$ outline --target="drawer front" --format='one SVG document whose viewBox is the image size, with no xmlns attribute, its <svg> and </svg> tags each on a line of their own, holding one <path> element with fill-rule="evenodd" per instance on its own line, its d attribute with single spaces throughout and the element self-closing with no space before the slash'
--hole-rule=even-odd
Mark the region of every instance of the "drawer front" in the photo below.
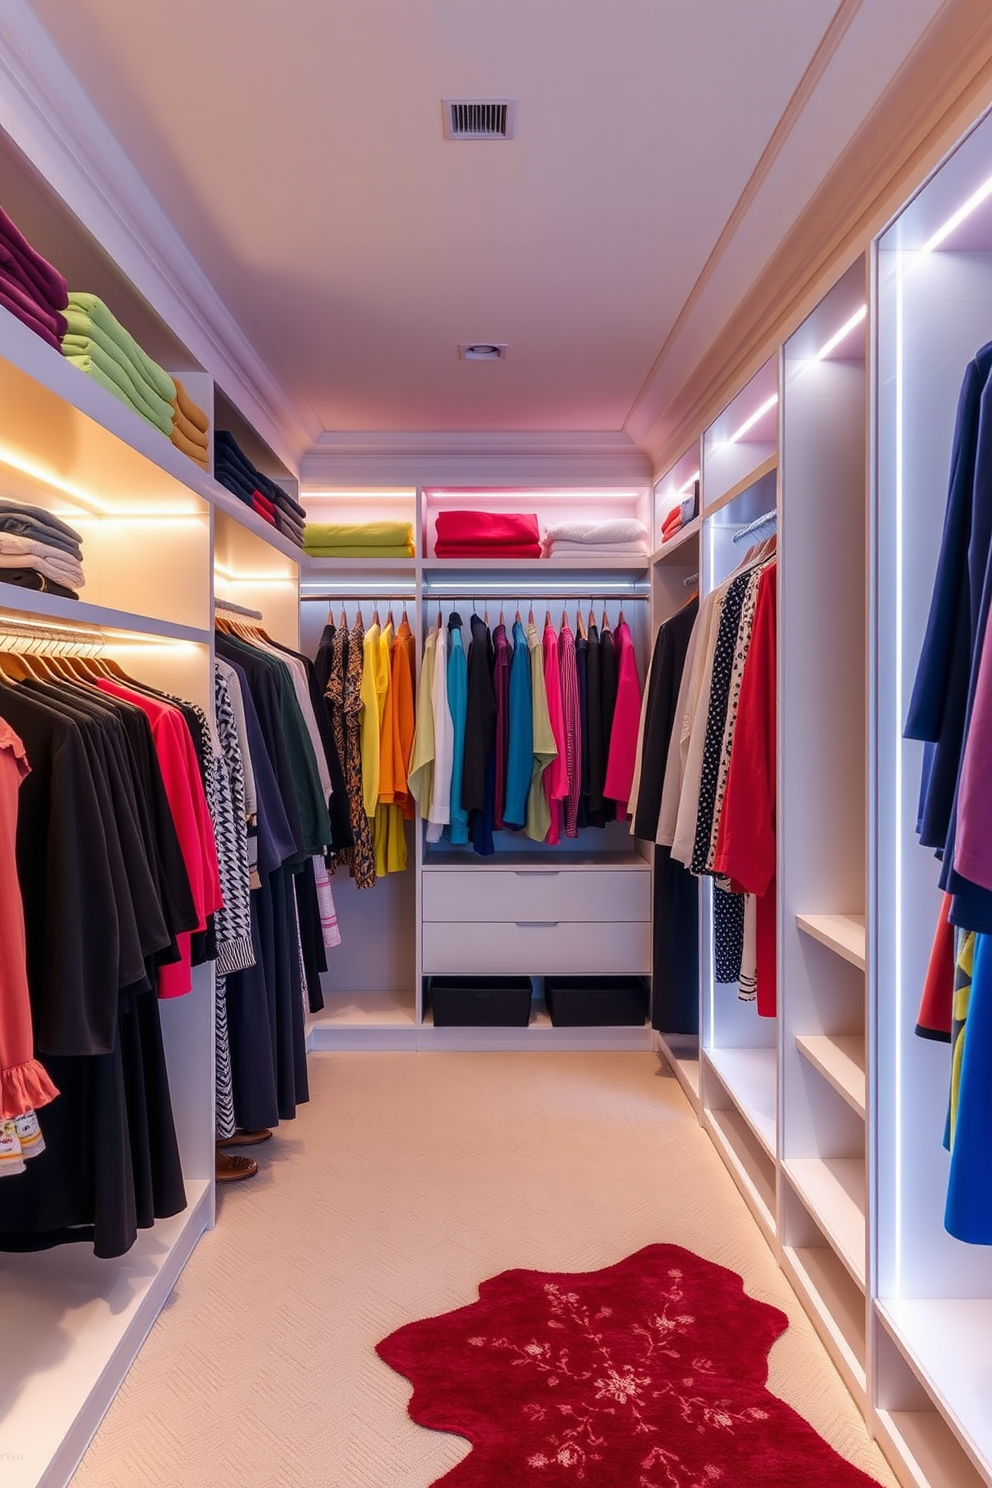
<svg viewBox="0 0 992 1488">
<path fill-rule="evenodd" d="M 426 923 L 423 928 L 423 971 L 425 975 L 535 975 L 558 974 L 585 975 L 648 975 L 651 968 L 650 926 L 646 923 L 542 922 L 502 922 Z"/>
<path fill-rule="evenodd" d="M 423 875 L 423 917 L 425 921 L 499 921 L 646 922 L 650 920 L 650 871 L 620 868 L 586 870 L 541 870 L 537 869 L 433 872 L 426 870 Z"/>
</svg>

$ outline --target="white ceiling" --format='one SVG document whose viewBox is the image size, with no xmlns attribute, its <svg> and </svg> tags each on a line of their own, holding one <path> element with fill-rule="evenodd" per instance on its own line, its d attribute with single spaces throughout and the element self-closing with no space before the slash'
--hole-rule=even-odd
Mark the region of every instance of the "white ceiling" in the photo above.
<svg viewBox="0 0 992 1488">
<path fill-rule="evenodd" d="M 423 435 L 432 431 L 628 431 L 644 445 L 656 431 L 667 400 L 716 339 L 729 315 L 937 10 L 942 0 L 493 0 L 223 0 L 173 0 L 163 8 L 112 0 L 31 0 L 34 9 L 315 439 L 324 430 Z M 451 143 L 442 139 L 440 99 L 448 95 L 518 98 L 517 138 L 509 143 Z M 473 339 L 508 342 L 504 364 L 462 363 L 456 345 Z"/>
</svg>

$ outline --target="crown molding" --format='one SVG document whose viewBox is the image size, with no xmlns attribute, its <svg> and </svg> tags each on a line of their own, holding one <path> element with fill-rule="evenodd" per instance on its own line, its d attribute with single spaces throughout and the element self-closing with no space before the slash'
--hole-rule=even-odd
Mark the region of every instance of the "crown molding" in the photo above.
<svg viewBox="0 0 992 1488">
<path fill-rule="evenodd" d="M 238 324 L 25 0 L 4 0 L 0 8 L 0 125 L 137 290 L 285 463 L 294 470 L 320 430 L 301 417 Z"/>
<path fill-rule="evenodd" d="M 370 487 L 388 484 L 415 485 L 508 485 L 643 486 L 651 481 L 650 459 L 622 431 L 537 433 L 471 432 L 445 433 L 323 433 L 302 461 L 300 475 L 302 488 L 350 485 Z"/>
<path fill-rule="evenodd" d="M 862 255 L 925 180 L 992 104 L 992 14 L 986 0 L 947 0 L 856 132 L 736 309 L 687 375 L 678 378 L 677 393 L 649 420 L 650 399 L 644 396 L 630 427 L 658 473 L 668 468 L 728 404 L 748 379 L 798 326 L 842 273 Z"/>
</svg>

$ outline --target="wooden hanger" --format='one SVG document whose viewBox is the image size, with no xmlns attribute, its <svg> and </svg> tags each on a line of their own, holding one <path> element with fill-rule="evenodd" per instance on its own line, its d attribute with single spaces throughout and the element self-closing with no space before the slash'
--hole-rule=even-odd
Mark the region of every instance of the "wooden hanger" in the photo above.
<svg viewBox="0 0 992 1488">
<path fill-rule="evenodd" d="M 545 628 L 551 627 L 552 624 L 550 612 L 550 608 L 546 609 L 545 624 Z"/>
<path fill-rule="evenodd" d="M 610 624 L 608 614 L 604 606 L 602 617 L 601 633 L 610 630 Z"/>
<path fill-rule="evenodd" d="M 588 626 L 590 633 L 595 627 L 595 621 L 594 610 L 591 603 L 588 618 Z"/>
<path fill-rule="evenodd" d="M 583 639 L 587 639 L 585 624 L 582 615 L 581 610 L 577 605 L 576 620 L 576 628 L 579 638 Z"/>
</svg>

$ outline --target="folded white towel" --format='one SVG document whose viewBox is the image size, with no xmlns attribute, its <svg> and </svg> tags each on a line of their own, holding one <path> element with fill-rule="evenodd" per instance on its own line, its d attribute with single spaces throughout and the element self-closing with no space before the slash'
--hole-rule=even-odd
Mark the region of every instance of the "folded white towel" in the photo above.
<svg viewBox="0 0 992 1488">
<path fill-rule="evenodd" d="M 648 551 L 647 542 L 637 541 L 595 544 L 555 540 L 545 549 L 547 557 L 562 556 L 646 556 Z"/>
<path fill-rule="evenodd" d="M 617 542 L 642 541 L 646 543 L 648 539 L 648 530 L 642 522 L 631 518 L 617 518 L 612 520 L 586 521 L 574 521 L 551 524 L 545 531 L 544 540 L 546 545 L 561 540 L 582 544 L 602 545 Z"/>
</svg>

